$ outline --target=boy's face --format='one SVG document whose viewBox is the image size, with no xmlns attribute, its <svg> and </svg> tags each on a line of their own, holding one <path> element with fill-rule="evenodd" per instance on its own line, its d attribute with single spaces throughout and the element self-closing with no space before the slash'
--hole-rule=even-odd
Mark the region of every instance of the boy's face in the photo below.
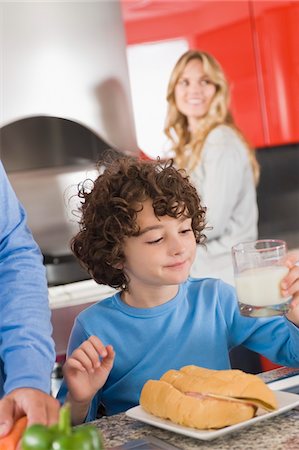
<svg viewBox="0 0 299 450">
<path fill-rule="evenodd" d="M 126 238 L 124 246 L 125 259 L 124 270 L 130 279 L 130 287 L 134 287 L 144 288 L 164 286 L 177 285 L 186 280 L 195 257 L 196 247 L 195 237 L 191 225 L 191 219 L 183 217 L 176 219 L 166 215 L 158 218 L 155 216 L 151 200 L 147 200 L 143 205 L 143 210 L 138 213 L 137 218 L 137 222 L 140 228 L 140 234 L 137 236 Z"/>
</svg>

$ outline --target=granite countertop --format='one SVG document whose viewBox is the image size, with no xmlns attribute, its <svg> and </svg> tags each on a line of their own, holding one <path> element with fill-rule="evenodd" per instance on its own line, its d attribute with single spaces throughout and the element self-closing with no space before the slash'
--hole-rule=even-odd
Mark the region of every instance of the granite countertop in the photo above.
<svg viewBox="0 0 299 450">
<path fill-rule="evenodd" d="M 247 450 L 251 449 L 258 450 L 263 450 L 267 449 L 276 450 L 299 450 L 299 407 L 292 410 L 268 420 L 263 421 L 251 426 L 211 441 L 205 441 L 187 437 L 148 425 L 135 420 L 128 417 L 123 414 L 102 418 L 94 423 L 100 428 L 103 433 L 107 447 L 117 446 L 133 439 L 140 439 L 148 435 L 154 436 L 176 446 L 180 449 L 185 450 L 201 449 L 234 450 Z"/>
</svg>

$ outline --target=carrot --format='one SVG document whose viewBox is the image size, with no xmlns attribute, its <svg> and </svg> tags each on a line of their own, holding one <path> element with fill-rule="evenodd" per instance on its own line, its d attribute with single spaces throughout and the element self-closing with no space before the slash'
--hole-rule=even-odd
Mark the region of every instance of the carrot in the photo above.
<svg viewBox="0 0 299 450">
<path fill-rule="evenodd" d="M 2 438 L 0 438 L 0 450 L 16 450 L 18 443 L 21 438 L 23 433 L 26 428 L 27 424 L 27 417 L 25 416 L 16 421 L 12 429 L 9 434 Z"/>
</svg>

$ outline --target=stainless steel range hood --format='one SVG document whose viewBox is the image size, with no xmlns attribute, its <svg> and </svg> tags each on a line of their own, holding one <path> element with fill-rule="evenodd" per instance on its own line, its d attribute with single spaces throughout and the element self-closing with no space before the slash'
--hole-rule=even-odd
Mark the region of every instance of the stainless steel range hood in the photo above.
<svg viewBox="0 0 299 450">
<path fill-rule="evenodd" d="M 106 149 L 133 154 L 138 152 L 135 133 L 127 65 L 125 36 L 119 1 L 108 1 L 58 2 L 42 1 L 0 2 L 0 155 L 15 190 L 27 210 L 29 225 L 47 260 L 66 262 L 70 258 L 69 240 L 77 230 L 76 218 L 70 213 L 74 206 L 69 204 L 69 199 L 74 193 L 75 186 L 86 177 L 95 177 L 94 164 Z M 72 268 L 73 279 L 66 279 L 65 282 L 74 281 L 87 275 L 77 274 Z M 64 282 L 60 277 L 58 283 Z M 57 284 L 54 279 L 50 283 Z"/>
<path fill-rule="evenodd" d="M 88 128 L 111 146 L 127 152 L 137 151 L 127 65 L 125 36 L 119 1 L 105 1 L 61 2 L 38 1 L 32 2 L 0 2 L 0 49 L 1 78 L 0 127 L 24 118 L 44 116 L 61 118 L 76 122 Z"/>
</svg>

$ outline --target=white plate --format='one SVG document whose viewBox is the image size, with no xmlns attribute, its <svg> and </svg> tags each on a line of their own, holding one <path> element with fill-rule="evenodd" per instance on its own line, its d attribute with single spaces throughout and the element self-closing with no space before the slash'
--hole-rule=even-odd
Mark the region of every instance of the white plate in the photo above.
<svg viewBox="0 0 299 450">
<path fill-rule="evenodd" d="M 216 430 L 199 430 L 178 425 L 168 420 L 158 418 L 144 411 L 141 406 L 137 406 L 130 409 L 126 412 L 126 415 L 132 418 L 151 425 L 193 438 L 204 440 L 211 440 L 224 435 L 255 424 L 261 421 L 281 414 L 299 405 L 299 395 L 281 391 L 274 391 L 278 402 L 278 409 L 273 412 L 268 413 L 260 409 L 257 416 L 244 422 Z"/>
</svg>

